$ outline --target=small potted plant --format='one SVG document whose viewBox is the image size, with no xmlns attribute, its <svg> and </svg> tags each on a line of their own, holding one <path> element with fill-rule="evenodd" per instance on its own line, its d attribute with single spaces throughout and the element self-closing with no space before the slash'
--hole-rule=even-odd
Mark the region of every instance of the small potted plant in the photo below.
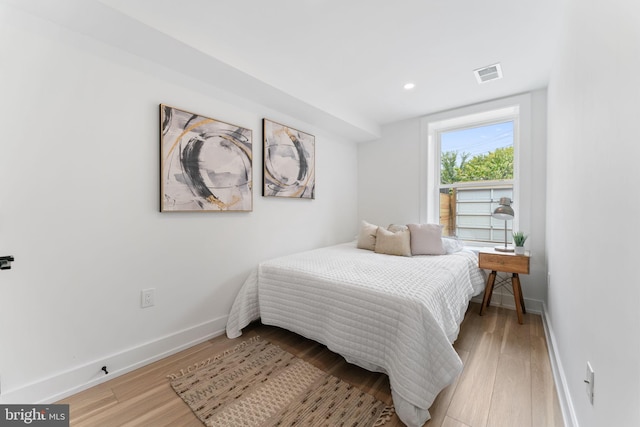
<svg viewBox="0 0 640 427">
<path fill-rule="evenodd" d="M 515 253 L 521 255 L 525 253 L 525 250 L 524 245 L 526 240 L 528 236 L 523 233 L 524 232 L 519 231 L 517 232 L 512 233 L 515 246 Z"/>
</svg>

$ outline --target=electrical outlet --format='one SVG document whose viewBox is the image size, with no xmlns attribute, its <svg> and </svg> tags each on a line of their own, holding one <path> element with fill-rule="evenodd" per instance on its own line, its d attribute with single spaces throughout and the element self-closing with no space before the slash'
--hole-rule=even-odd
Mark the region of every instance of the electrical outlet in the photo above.
<svg viewBox="0 0 640 427">
<path fill-rule="evenodd" d="M 593 369 L 590 364 L 590 362 L 587 362 L 586 375 L 584 382 L 585 382 L 586 388 L 586 392 L 590 403 L 593 405 L 594 397 L 594 373 Z"/>
<path fill-rule="evenodd" d="M 149 289 L 145 289 L 141 291 L 141 307 L 144 308 L 154 306 L 155 302 L 155 291 L 154 287 Z"/>
</svg>

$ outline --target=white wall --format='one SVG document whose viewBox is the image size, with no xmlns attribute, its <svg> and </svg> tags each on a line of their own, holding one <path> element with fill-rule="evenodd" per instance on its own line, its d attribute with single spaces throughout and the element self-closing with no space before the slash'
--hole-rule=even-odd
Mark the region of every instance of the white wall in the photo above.
<svg viewBox="0 0 640 427">
<path fill-rule="evenodd" d="M 358 212 L 359 218 L 378 225 L 403 224 L 418 222 L 419 214 L 419 196 L 420 160 L 419 156 L 420 146 L 420 120 L 416 118 L 387 125 L 382 128 L 382 137 L 377 140 L 358 145 Z"/>
<path fill-rule="evenodd" d="M 640 425 L 640 289 L 638 282 L 638 253 L 640 202 L 638 197 L 640 142 L 638 127 L 640 115 L 640 2 L 615 0 L 609 2 L 574 0 L 569 4 L 558 56 L 549 86 L 549 111 L 547 243 L 548 267 L 551 278 L 548 301 L 548 317 L 554 333 L 566 383 L 559 385 L 568 392 L 574 410 L 573 423 L 585 427 Z M 587 360 L 595 370 L 595 398 L 593 406 L 587 400 L 584 381 Z"/>
<path fill-rule="evenodd" d="M 76 388 L 103 379 L 100 368 L 104 363 L 115 375 L 165 353 L 223 331 L 226 315 L 245 276 L 260 261 L 274 256 L 352 239 L 357 232 L 357 145 L 339 139 L 324 129 L 319 129 L 202 82 L 197 81 L 6 6 L 0 8 L 0 255 L 15 255 L 14 269 L 0 272 L 0 367 L 2 402 L 34 402 L 50 400 Z M 254 204 L 252 213 L 159 213 L 159 138 L 158 107 L 159 102 L 253 129 Z M 262 117 L 267 117 L 316 135 L 317 187 L 315 201 L 262 198 Z M 140 290 L 156 288 L 156 307 L 140 309 Z"/>
<path fill-rule="evenodd" d="M 520 182 L 519 213 L 520 229 L 530 236 L 526 247 L 532 252 L 531 275 L 521 276 L 525 296 L 539 310 L 546 294 L 545 216 L 546 166 L 546 90 L 538 90 L 527 94 L 497 100 L 391 124 L 383 127 L 381 139 L 358 145 L 358 214 L 360 218 L 378 225 L 399 224 L 426 221 L 426 185 L 427 173 L 426 140 L 427 136 L 425 123 L 431 120 L 441 120 L 504 107 L 517 101 L 521 102 Z M 505 306 L 513 306 L 513 297 L 494 298 L 496 303 L 504 302 Z"/>
</svg>

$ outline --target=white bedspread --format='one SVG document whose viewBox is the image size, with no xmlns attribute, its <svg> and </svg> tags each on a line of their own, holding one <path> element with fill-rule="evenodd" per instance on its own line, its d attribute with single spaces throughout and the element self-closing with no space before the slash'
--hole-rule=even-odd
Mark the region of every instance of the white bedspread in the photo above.
<svg viewBox="0 0 640 427">
<path fill-rule="evenodd" d="M 462 369 L 462 362 L 452 346 L 471 297 L 484 289 L 484 275 L 477 265 L 477 254 L 464 250 L 451 255 L 405 257 L 384 255 L 356 248 L 353 242 L 277 258 L 261 263 L 245 282 L 234 303 L 227 322 L 227 334 L 231 339 L 240 336 L 242 328 L 258 318 L 265 324 L 279 326 L 324 344 L 350 362 L 372 371 L 385 372 L 389 377 L 396 411 L 403 422 L 411 427 L 421 425 L 430 418 L 428 409 L 440 391 L 454 380 Z"/>
</svg>

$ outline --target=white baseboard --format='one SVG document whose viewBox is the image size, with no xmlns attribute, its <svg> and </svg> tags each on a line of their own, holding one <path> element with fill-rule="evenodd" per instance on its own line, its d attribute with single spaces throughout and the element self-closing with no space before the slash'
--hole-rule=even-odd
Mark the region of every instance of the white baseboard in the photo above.
<svg viewBox="0 0 640 427">
<path fill-rule="evenodd" d="M 493 292 L 490 306 L 503 307 L 508 309 L 515 310 L 515 301 L 513 295 L 507 292 Z M 527 313 L 537 314 L 542 315 L 543 311 L 543 302 L 539 300 L 524 298 Z M 481 304 L 483 299 L 483 292 L 481 294 L 473 298 L 472 301 Z"/>
<path fill-rule="evenodd" d="M 117 353 L 111 354 L 99 359 L 51 376 L 13 390 L 2 391 L 0 398 L 0 403 L 16 403 L 43 404 L 52 403 L 99 384 L 171 355 L 224 333 L 227 315 L 156 339 Z M 108 366 L 108 375 L 96 368 L 98 366 Z"/>
<path fill-rule="evenodd" d="M 573 406 L 572 401 L 563 367 L 558 352 L 558 348 L 553 330 L 548 318 L 548 314 L 546 304 L 542 304 L 543 310 L 542 317 L 551 366 L 558 395 L 560 405 L 564 421 L 565 427 L 579 427 L 577 417 Z"/>
</svg>

